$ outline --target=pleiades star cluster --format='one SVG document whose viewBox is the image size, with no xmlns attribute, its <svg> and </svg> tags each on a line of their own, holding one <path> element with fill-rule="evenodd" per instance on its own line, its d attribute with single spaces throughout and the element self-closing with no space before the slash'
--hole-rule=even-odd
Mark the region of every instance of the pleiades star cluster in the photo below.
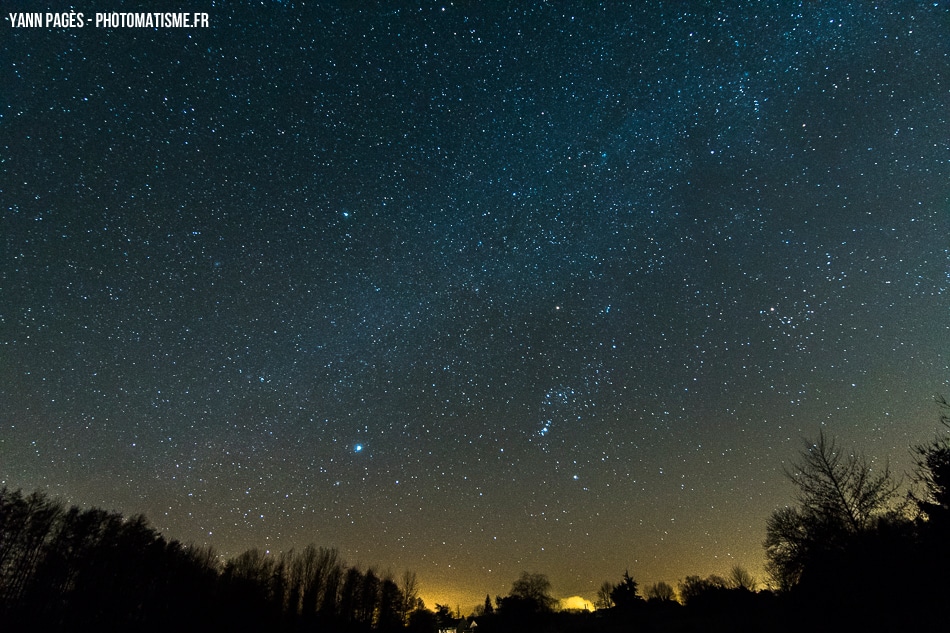
<svg viewBox="0 0 950 633">
<path fill-rule="evenodd" d="M 144 515 L 168 537 L 213 546 L 225 557 L 255 546 L 275 552 L 312 544 L 338 547 L 348 563 L 417 572 L 426 601 L 469 607 L 506 591 L 523 570 L 548 574 L 557 595 L 593 597 L 600 584 L 629 572 L 642 585 L 746 567 L 761 579 L 766 516 L 795 498 L 783 470 L 820 430 L 902 474 L 912 469 L 910 445 L 931 440 L 940 427 L 933 395 L 950 393 L 950 3 L 831 1 L 824 2 L 187 2 L 174 10 L 208 14 L 208 28 L 18 28 L 5 16 L 0 52 L 0 486 L 46 491 L 70 503 Z M 150 2 L 50 7 L 49 11 L 159 11 Z"/>
</svg>

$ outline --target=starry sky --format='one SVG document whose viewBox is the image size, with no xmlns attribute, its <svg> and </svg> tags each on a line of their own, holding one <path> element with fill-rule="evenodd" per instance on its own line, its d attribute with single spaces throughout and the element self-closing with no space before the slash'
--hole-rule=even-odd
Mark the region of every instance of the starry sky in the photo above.
<svg viewBox="0 0 950 633">
<path fill-rule="evenodd" d="M 227 556 L 255 546 L 277 551 L 314 544 L 339 547 L 348 562 L 417 572 L 426 601 L 469 607 L 507 590 L 524 569 L 548 574 L 557 595 L 593 597 L 599 584 L 629 571 L 642 585 L 746 567 L 762 579 L 765 519 L 795 493 L 782 473 L 807 438 L 824 431 L 902 474 L 912 467 L 909 445 L 931 439 L 939 426 L 933 394 L 950 395 L 950 7 L 946 1 L 668 2 L 184 2 L 179 10 L 209 12 L 208 29 L 14 29 L 4 13 L 0 57 L 0 486 L 46 491 L 71 503 L 145 515 L 168 537 L 212 545 Z M 152 3 L 89 3 L 74 10 L 165 10 Z"/>
</svg>

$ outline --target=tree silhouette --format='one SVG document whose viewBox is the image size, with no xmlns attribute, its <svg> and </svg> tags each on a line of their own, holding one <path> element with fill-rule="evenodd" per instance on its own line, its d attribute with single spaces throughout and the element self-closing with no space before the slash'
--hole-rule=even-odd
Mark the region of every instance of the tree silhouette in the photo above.
<svg viewBox="0 0 950 633">
<path fill-rule="evenodd" d="M 451 609 L 448 605 L 436 604 L 435 618 L 439 629 L 451 628 L 454 625 L 455 621 L 454 617 L 452 616 Z"/>
<path fill-rule="evenodd" d="M 672 586 L 665 582 L 661 581 L 650 586 L 647 591 L 647 595 L 648 601 L 667 602 L 671 602 L 675 601 L 675 591 Z"/>
<path fill-rule="evenodd" d="M 780 588 L 787 589 L 798 583 L 806 569 L 821 560 L 829 552 L 842 549 L 853 535 L 872 529 L 878 520 L 897 517 L 902 507 L 897 502 L 898 484 L 894 482 L 887 465 L 878 471 L 874 470 L 864 457 L 840 451 L 833 440 L 828 441 L 822 432 L 816 442 L 806 445 L 793 469 L 786 471 L 786 475 L 797 487 L 797 507 L 787 507 L 774 511 L 767 521 L 765 546 L 768 573 Z"/>
<path fill-rule="evenodd" d="M 292 592 L 295 598 L 299 594 L 301 603 L 301 614 L 307 620 L 311 620 L 316 616 L 319 599 L 324 588 L 325 577 L 329 570 L 329 564 L 331 557 L 335 559 L 337 553 L 326 550 L 319 550 L 311 544 L 306 547 L 295 560 L 292 568 L 296 583 Z"/>
<path fill-rule="evenodd" d="M 700 606 L 707 606 L 716 602 L 718 597 L 728 589 L 728 582 L 718 575 L 711 575 L 704 579 L 698 576 L 692 575 L 685 578 L 679 585 L 679 594 L 684 605 L 693 607 Z"/>
<path fill-rule="evenodd" d="M 380 585 L 376 622 L 376 629 L 380 631 L 389 632 L 401 629 L 405 621 L 403 614 L 405 601 L 403 595 L 391 574 L 387 574 L 383 579 Z"/>
<path fill-rule="evenodd" d="M 0 601 L 7 610 L 22 600 L 39 563 L 56 524 L 63 514 L 62 505 L 51 501 L 44 495 L 35 492 L 25 498 L 20 491 L 11 492 L 5 486 L 0 493 L 0 523 L 3 529 L 3 538 L 0 542 Z"/>
<path fill-rule="evenodd" d="M 923 493 L 912 495 L 923 520 L 938 524 L 942 528 L 950 522 L 950 433 L 946 432 L 927 444 L 914 446 L 917 467 L 915 481 L 923 487 Z M 950 405 L 945 398 L 938 396 L 936 400 L 941 410 L 940 421 L 946 430 L 950 432 Z"/>
<path fill-rule="evenodd" d="M 401 586 L 400 588 L 403 601 L 401 612 L 404 623 L 408 624 L 410 614 L 418 608 L 419 594 L 419 587 L 416 573 L 408 570 L 403 573 L 401 580 Z"/>
<path fill-rule="evenodd" d="M 438 622 L 436 618 L 436 614 L 424 608 L 417 608 L 411 612 L 407 627 L 408 633 L 436 633 L 438 630 Z"/>
<path fill-rule="evenodd" d="M 513 583 L 509 597 L 522 601 L 525 605 L 531 607 L 536 611 L 553 611 L 557 604 L 557 600 L 551 595 L 551 584 L 546 575 L 538 573 L 523 572 L 519 579 Z"/>
<path fill-rule="evenodd" d="M 614 586 L 610 593 L 610 598 L 618 609 L 631 609 L 643 600 L 638 593 L 638 583 L 630 577 L 629 572 L 626 570 L 620 583 Z"/>
<path fill-rule="evenodd" d="M 362 582 L 359 591 L 359 599 L 358 603 L 356 621 L 365 628 L 371 628 L 376 624 L 376 620 L 378 613 L 379 599 L 381 586 L 381 581 L 376 572 L 373 568 L 369 568 L 363 575 Z"/>
<path fill-rule="evenodd" d="M 350 567 L 345 573 L 340 591 L 338 607 L 338 613 L 339 617 L 344 623 L 353 624 L 358 624 L 359 620 L 361 603 L 361 593 L 363 576 L 359 569 Z"/>
<path fill-rule="evenodd" d="M 950 589 L 950 493 L 950 405 L 945 398 L 938 396 L 936 400 L 940 410 L 939 419 L 945 431 L 929 443 L 913 447 L 916 464 L 914 481 L 919 487 L 908 496 L 918 509 L 915 525 L 917 539 L 915 557 L 918 562 L 907 575 L 914 577 L 920 587 L 917 597 L 922 604 L 942 605 Z M 913 605 L 911 612 L 923 617 L 926 613 L 917 605 Z"/>
<path fill-rule="evenodd" d="M 608 609 L 614 606 L 614 602 L 611 596 L 615 586 L 610 581 L 605 580 L 598 589 L 597 596 L 597 601 L 596 605 L 598 609 Z"/>
<path fill-rule="evenodd" d="M 340 613 L 340 598 L 345 571 L 345 567 L 342 562 L 329 568 L 320 602 L 319 614 L 321 619 L 328 622 L 336 621 L 339 617 Z"/>
<path fill-rule="evenodd" d="M 756 579 L 744 568 L 737 564 L 731 568 L 728 580 L 730 588 L 751 591 L 755 591 L 757 584 Z"/>
</svg>

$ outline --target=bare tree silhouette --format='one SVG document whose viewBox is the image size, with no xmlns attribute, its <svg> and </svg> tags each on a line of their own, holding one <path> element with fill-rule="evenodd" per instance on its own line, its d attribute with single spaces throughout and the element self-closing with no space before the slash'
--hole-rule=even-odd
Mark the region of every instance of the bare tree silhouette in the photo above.
<svg viewBox="0 0 950 633">
<path fill-rule="evenodd" d="M 615 586 L 609 580 L 605 580 L 598 589 L 596 606 L 600 609 L 608 609 L 614 606 L 614 602 L 611 596 Z"/>
<path fill-rule="evenodd" d="M 797 486 L 797 506 L 778 509 L 767 520 L 765 545 L 768 573 L 780 588 L 787 589 L 798 583 L 807 566 L 829 551 L 842 548 L 850 536 L 873 528 L 879 519 L 898 517 L 903 507 L 898 496 L 899 483 L 895 482 L 887 465 L 877 470 L 861 455 L 840 450 L 833 440 L 828 440 L 822 432 L 814 443 L 806 443 L 798 462 L 785 474 Z"/>
</svg>

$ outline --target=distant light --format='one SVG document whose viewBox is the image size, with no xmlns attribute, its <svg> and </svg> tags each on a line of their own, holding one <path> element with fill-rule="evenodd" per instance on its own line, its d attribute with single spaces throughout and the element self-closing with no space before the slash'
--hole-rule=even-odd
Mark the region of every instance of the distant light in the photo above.
<svg viewBox="0 0 950 633">
<path fill-rule="evenodd" d="M 560 599 L 560 607 L 565 610 L 582 611 L 594 611 L 594 604 L 589 600 L 579 596 L 574 596 L 567 598 Z"/>
<path fill-rule="evenodd" d="M 356 444 L 354 447 L 354 452 L 360 453 L 363 449 L 363 445 L 361 444 Z"/>
</svg>

